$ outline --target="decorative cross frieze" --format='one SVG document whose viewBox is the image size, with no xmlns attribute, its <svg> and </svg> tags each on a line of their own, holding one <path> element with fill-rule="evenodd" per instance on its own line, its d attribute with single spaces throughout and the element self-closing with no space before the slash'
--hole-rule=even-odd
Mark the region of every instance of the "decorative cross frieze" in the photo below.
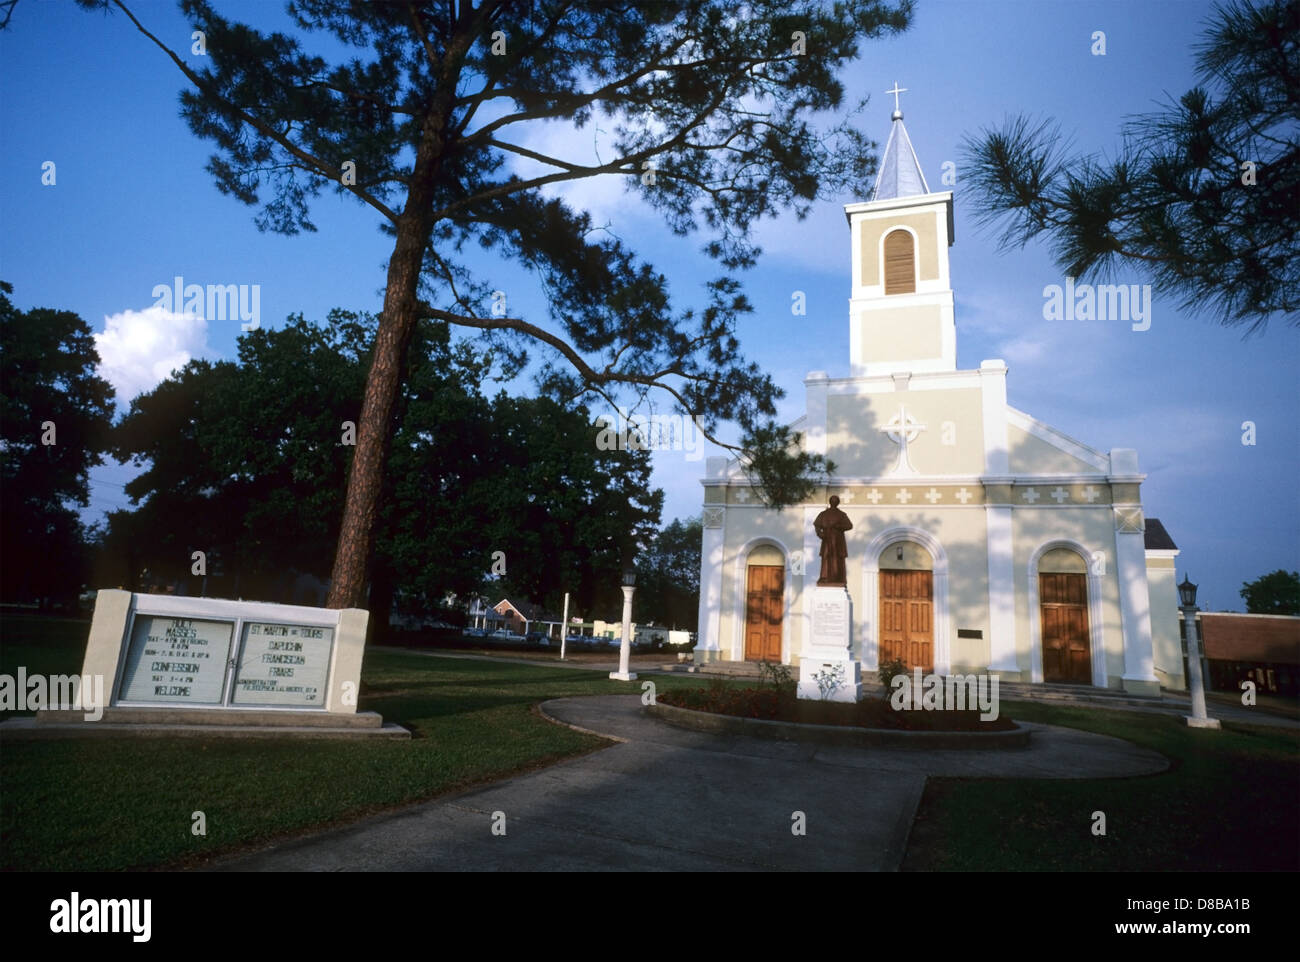
<svg viewBox="0 0 1300 962">
<path fill-rule="evenodd" d="M 873 506 L 878 504 L 882 497 L 879 491 L 873 488 L 866 497 L 872 502 Z"/>
<path fill-rule="evenodd" d="M 1100 493 L 1093 486 L 1088 486 L 1083 490 L 1083 495 L 1090 504 L 1094 502 L 1099 497 Z"/>
<path fill-rule="evenodd" d="M 1036 503 L 1040 496 L 1035 488 L 1027 488 L 1022 493 L 1022 500 L 1030 504 Z"/>
<path fill-rule="evenodd" d="M 943 498 L 939 491 L 932 487 L 925 495 L 926 499 L 933 505 Z"/>
<path fill-rule="evenodd" d="M 1059 504 L 1063 504 L 1069 496 L 1069 492 L 1064 489 L 1060 486 L 1057 486 L 1050 494 L 1053 499 Z"/>
<path fill-rule="evenodd" d="M 905 504 L 909 502 L 913 498 L 909 490 L 903 487 L 896 495 L 896 500 Z"/>
<path fill-rule="evenodd" d="M 955 496 L 964 506 L 969 501 L 972 496 L 970 492 L 964 487 L 961 487 Z"/>
<path fill-rule="evenodd" d="M 741 487 L 735 492 L 735 501 L 741 504 L 747 504 L 751 499 L 751 494 L 749 488 Z"/>
</svg>

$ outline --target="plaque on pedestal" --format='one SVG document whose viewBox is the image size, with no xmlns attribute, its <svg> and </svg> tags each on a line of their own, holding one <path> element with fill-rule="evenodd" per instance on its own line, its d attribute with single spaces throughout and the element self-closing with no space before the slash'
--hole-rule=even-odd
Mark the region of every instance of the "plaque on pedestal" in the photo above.
<svg viewBox="0 0 1300 962">
<path fill-rule="evenodd" d="M 812 589 L 811 631 L 809 640 L 815 658 L 821 654 L 831 655 L 836 652 L 844 652 L 846 656 L 851 643 L 852 602 L 846 588 L 818 586 Z"/>
<path fill-rule="evenodd" d="M 847 589 L 841 586 L 817 586 L 812 589 L 810 629 L 800 661 L 800 678 L 797 693 L 800 698 L 856 702 L 861 694 L 860 666 L 852 659 L 851 648 L 852 605 Z"/>
</svg>

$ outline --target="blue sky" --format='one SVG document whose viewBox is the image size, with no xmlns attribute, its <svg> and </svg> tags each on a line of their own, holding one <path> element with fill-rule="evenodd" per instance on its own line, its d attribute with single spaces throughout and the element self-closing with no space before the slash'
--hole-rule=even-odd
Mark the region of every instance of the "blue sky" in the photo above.
<svg viewBox="0 0 1300 962">
<path fill-rule="evenodd" d="M 182 328 L 151 325 L 152 288 L 181 275 L 187 283 L 260 285 L 262 324 L 277 327 L 290 312 L 321 320 L 331 307 L 378 310 L 390 245 L 368 207 L 323 195 L 312 211 L 320 233 L 287 237 L 257 232 L 252 210 L 219 193 L 204 168 L 211 146 L 193 136 L 178 114 L 182 75 L 122 17 L 85 13 L 66 0 L 21 0 L 8 31 L 0 35 L 0 184 L 0 277 L 14 283 L 17 306 L 74 310 L 106 337 L 102 345 L 124 390 L 152 386 L 172 362 L 198 356 L 234 358 L 239 322 L 215 320 Z M 956 298 L 959 368 L 1000 356 L 1009 363 L 1009 403 L 1094 447 L 1138 449 L 1148 516 L 1160 517 L 1182 550 L 1177 566 L 1201 584 L 1202 607 L 1241 610 L 1240 583 L 1277 568 L 1297 569 L 1300 520 L 1295 479 L 1300 448 L 1296 392 L 1300 334 L 1279 324 L 1251 340 L 1156 298 L 1149 331 L 1135 332 L 1123 321 L 1044 321 L 1043 287 L 1064 282 L 1040 245 L 1001 255 L 994 236 L 976 229 L 958 166 L 951 271 Z M 1192 50 L 1211 5 L 1198 2 L 922 2 L 911 29 L 899 37 L 869 43 L 843 77 L 850 99 L 872 95 L 861 123 L 883 149 L 893 100 L 883 92 L 898 81 L 908 130 L 933 190 L 964 136 L 1019 112 L 1057 120 L 1079 152 L 1113 153 L 1122 121 L 1193 85 Z M 759 268 L 742 278 L 757 311 L 740 325 L 741 346 L 788 390 L 781 412 L 791 419 L 802 412 L 803 378 L 810 369 L 848 375 L 849 245 L 842 205 L 866 198 L 839 197 L 820 202 L 808 219 L 761 223 L 755 230 L 766 251 Z M 700 238 L 676 239 L 620 182 L 604 180 L 568 187 L 562 192 L 670 275 L 677 305 L 702 304 L 702 284 L 718 271 L 699 254 Z M 656 453 L 655 482 L 666 491 L 665 520 L 699 512 L 702 462 L 671 451 Z M 545 306 L 529 276 L 484 258 L 474 266 L 510 297 L 511 312 L 544 320 Z M 147 0 L 132 6 L 147 26 L 176 47 L 188 50 L 191 27 L 171 2 Z M 91 519 L 128 501 L 120 486 L 132 471 L 110 463 L 93 471 Z M 279 3 L 218 3 L 226 14 L 267 28 L 285 24 Z M 533 143 L 562 145 L 569 154 L 592 150 L 592 131 L 535 130 Z M 791 317 L 791 294 L 807 294 L 807 317 Z M 1241 424 L 1255 422 L 1258 443 L 1243 447 Z M 1106 33 L 1106 56 L 1092 56 L 1092 34 Z M 45 161 L 57 164 L 55 186 L 40 183 Z M 1137 273 L 1119 281 L 1146 283 Z"/>
</svg>

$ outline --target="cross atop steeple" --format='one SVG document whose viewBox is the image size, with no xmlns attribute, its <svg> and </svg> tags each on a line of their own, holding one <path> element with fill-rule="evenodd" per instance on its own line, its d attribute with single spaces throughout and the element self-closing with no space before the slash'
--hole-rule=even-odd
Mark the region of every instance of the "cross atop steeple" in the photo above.
<svg viewBox="0 0 1300 962">
<path fill-rule="evenodd" d="M 895 116 L 893 119 L 901 119 L 902 115 L 899 103 L 898 95 L 903 92 L 907 92 L 908 88 L 900 88 L 895 80 L 894 89 L 885 91 L 887 94 L 893 94 L 895 98 L 895 108 L 894 112 Z"/>
<path fill-rule="evenodd" d="M 901 88 L 896 81 L 892 89 L 885 91 L 895 97 L 895 108 L 892 114 L 890 134 L 882 157 L 876 182 L 871 200 L 880 200 L 929 194 L 929 188 L 903 123 L 903 113 L 899 105 L 899 94 L 907 92 L 908 88 Z"/>
</svg>

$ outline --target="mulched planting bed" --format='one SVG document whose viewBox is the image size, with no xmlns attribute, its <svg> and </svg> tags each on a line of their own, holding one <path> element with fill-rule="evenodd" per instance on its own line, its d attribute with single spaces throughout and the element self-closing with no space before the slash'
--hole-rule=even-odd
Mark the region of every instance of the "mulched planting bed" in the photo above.
<svg viewBox="0 0 1300 962">
<path fill-rule="evenodd" d="M 996 720 L 982 721 L 978 710 L 955 711 L 911 710 L 895 710 L 883 699 L 869 697 L 857 703 L 829 702 L 805 700 L 767 688 L 703 688 L 660 693 L 657 697 L 658 702 L 675 707 L 741 717 L 796 723 L 910 731 L 984 732 L 1013 730 L 1016 726 L 1010 718 L 1000 715 Z"/>
</svg>

